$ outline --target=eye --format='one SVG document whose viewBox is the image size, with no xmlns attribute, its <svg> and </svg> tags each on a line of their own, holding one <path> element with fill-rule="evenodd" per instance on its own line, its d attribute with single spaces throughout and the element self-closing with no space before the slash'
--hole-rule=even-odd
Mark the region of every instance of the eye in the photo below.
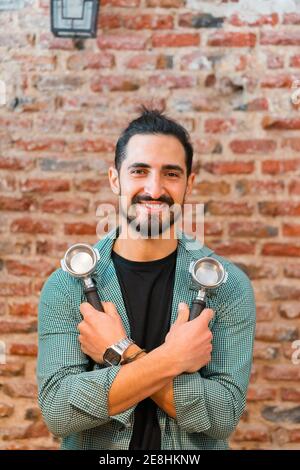
<svg viewBox="0 0 300 470">
<path fill-rule="evenodd" d="M 130 173 L 132 174 L 141 175 L 146 173 L 146 170 L 142 169 L 134 169 L 133 171 L 132 169 Z"/>
<path fill-rule="evenodd" d="M 177 178 L 180 176 L 176 173 L 174 172 L 168 172 L 167 175 L 168 177 Z"/>
</svg>

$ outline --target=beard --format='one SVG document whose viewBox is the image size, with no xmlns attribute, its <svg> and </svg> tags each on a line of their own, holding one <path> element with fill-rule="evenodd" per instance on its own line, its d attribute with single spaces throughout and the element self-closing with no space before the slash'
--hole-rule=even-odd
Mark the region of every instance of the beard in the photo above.
<svg viewBox="0 0 300 470">
<path fill-rule="evenodd" d="M 175 204 L 173 198 L 163 195 L 158 199 L 155 200 L 148 196 L 144 195 L 135 195 L 132 200 L 128 210 L 126 212 L 122 210 L 122 215 L 126 217 L 127 224 L 144 238 L 157 238 L 172 227 L 180 216 L 181 214 L 181 205 Z M 163 203 L 168 205 L 168 210 L 164 209 L 157 213 L 153 213 L 137 214 L 138 210 L 138 205 L 144 202 L 149 202 L 154 201 L 158 203 Z"/>
</svg>

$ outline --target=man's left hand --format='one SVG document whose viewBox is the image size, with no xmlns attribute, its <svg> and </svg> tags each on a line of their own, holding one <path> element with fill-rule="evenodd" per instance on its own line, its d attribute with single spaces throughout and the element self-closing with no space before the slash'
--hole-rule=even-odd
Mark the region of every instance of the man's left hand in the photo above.
<svg viewBox="0 0 300 470">
<path fill-rule="evenodd" d="M 110 302 L 102 302 L 103 307 L 105 312 L 101 312 L 93 308 L 89 303 L 86 302 L 81 304 L 80 310 L 84 320 L 78 324 L 78 329 L 80 333 L 78 338 L 83 352 L 90 357 L 97 363 L 103 363 L 103 355 L 106 349 L 113 344 L 126 337 L 127 335 L 122 322 L 121 318 L 118 313 L 114 304 Z"/>
</svg>

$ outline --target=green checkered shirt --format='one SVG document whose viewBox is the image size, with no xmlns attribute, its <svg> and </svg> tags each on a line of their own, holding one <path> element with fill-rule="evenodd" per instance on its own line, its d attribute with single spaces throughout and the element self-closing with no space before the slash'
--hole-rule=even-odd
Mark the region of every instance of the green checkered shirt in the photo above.
<svg viewBox="0 0 300 470">
<path fill-rule="evenodd" d="M 220 261 L 228 272 L 228 281 L 207 296 L 207 305 L 216 312 L 210 324 L 213 334 L 212 362 L 196 373 L 184 373 L 174 379 L 174 397 L 177 419 L 170 418 L 161 408 L 157 410 L 161 434 L 161 449 L 179 450 L 224 449 L 228 448 L 227 440 L 237 424 L 245 407 L 245 400 L 251 367 L 255 324 L 255 300 L 249 279 L 236 265 L 217 255 L 213 251 L 182 234 L 178 244 L 171 322 L 175 322 L 179 302 L 184 300 L 189 306 L 196 295 L 189 272 L 189 265 L 193 259 L 210 256 Z M 77 326 L 82 319 L 79 307 L 85 299 L 81 282 L 59 268 L 47 280 L 42 290 L 39 307 L 39 348 L 37 374 L 39 389 L 39 403 L 44 419 L 52 433 L 62 437 L 62 449 L 94 449 L 99 450 L 128 449 L 133 430 L 134 412 L 135 406 L 115 416 L 108 416 L 108 392 L 121 366 L 106 367 L 97 363 L 92 371 L 88 370 L 88 358 L 80 349 Z M 115 236 L 114 230 L 94 246 L 100 251 L 100 257 L 94 277 L 101 300 L 114 302 L 121 317 L 127 333 L 130 337 L 130 326 L 117 277 L 111 257 L 111 252 Z"/>
</svg>

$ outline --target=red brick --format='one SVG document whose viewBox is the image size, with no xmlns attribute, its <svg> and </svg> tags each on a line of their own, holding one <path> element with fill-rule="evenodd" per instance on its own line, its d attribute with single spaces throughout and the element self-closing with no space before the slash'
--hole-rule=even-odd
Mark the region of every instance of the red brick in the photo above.
<svg viewBox="0 0 300 470">
<path fill-rule="evenodd" d="M 257 322 L 268 321 L 272 321 L 274 318 L 274 309 L 269 305 L 261 304 L 257 303 L 256 308 L 256 316 Z"/>
<path fill-rule="evenodd" d="M 41 259 L 20 261 L 16 260 L 10 260 L 6 260 L 6 265 L 8 273 L 17 276 L 28 276 L 32 277 L 37 276 L 48 276 L 55 270 L 55 266 Z"/>
<path fill-rule="evenodd" d="M 278 274 L 278 267 L 273 265 L 274 264 L 260 263 L 248 263 L 247 261 L 247 264 L 243 263 L 237 263 L 240 268 L 245 272 L 251 280 L 262 279 L 274 279 Z"/>
<path fill-rule="evenodd" d="M 37 328 L 37 323 L 35 320 L 19 322 L 17 321 L 0 320 L 0 332 L 1 334 L 12 333 L 27 333 L 36 332 Z"/>
<path fill-rule="evenodd" d="M 180 75 L 171 75 L 164 73 L 159 74 L 161 75 L 156 75 L 150 76 L 148 82 L 150 87 L 157 88 L 155 87 L 162 88 L 174 89 L 187 88 L 191 88 L 196 86 L 196 77 L 192 76 Z"/>
<path fill-rule="evenodd" d="M 234 47 L 254 47 L 256 43 L 256 36 L 254 33 L 232 32 L 218 31 L 208 37 L 207 46 Z"/>
<path fill-rule="evenodd" d="M 298 78 L 293 75 L 287 74 L 275 74 L 277 75 L 265 76 L 261 81 L 261 87 L 264 88 L 291 88 L 293 83 L 293 82 Z"/>
<path fill-rule="evenodd" d="M 292 341 L 298 338 L 298 331 L 297 327 L 284 324 L 276 323 L 270 324 L 269 322 L 266 323 L 261 323 L 257 324 L 256 329 L 256 337 L 255 335 L 256 340 L 275 342 L 279 341 Z"/>
<path fill-rule="evenodd" d="M 299 68 L 300 66 L 300 55 L 298 54 L 299 55 L 295 55 L 290 58 L 290 62 L 289 63 L 290 67 L 292 67 Z"/>
<path fill-rule="evenodd" d="M 169 29 L 167 30 L 173 29 L 174 25 L 174 21 L 172 15 L 164 15 L 144 14 L 139 15 L 130 15 L 132 16 L 127 15 L 122 18 L 123 25 L 126 29 L 141 30 L 149 29 L 152 30 Z"/>
<path fill-rule="evenodd" d="M 61 214 L 63 213 L 80 214 L 88 212 L 89 202 L 87 199 L 81 199 L 77 198 L 73 200 L 69 200 L 47 199 L 41 204 L 41 208 L 42 212 Z"/>
<path fill-rule="evenodd" d="M 273 130 L 271 129 L 282 130 L 299 130 L 300 128 L 300 118 L 273 118 L 268 116 L 262 119 L 262 126 L 264 129 L 268 129 Z"/>
<path fill-rule="evenodd" d="M 101 34 L 97 39 L 97 44 L 100 50 L 106 49 L 123 50 L 142 50 L 146 49 L 146 46 L 148 41 L 148 37 L 143 34 L 137 33 L 126 34 L 117 32 L 119 34 L 107 33 Z"/>
<path fill-rule="evenodd" d="M 33 302 L 24 302 L 20 303 L 10 303 L 8 307 L 9 307 L 9 314 L 15 316 L 23 317 L 32 316 L 37 316 L 38 310 L 37 304 Z"/>
<path fill-rule="evenodd" d="M 73 152 L 77 153 L 82 152 L 89 152 L 93 153 L 95 152 L 100 153 L 105 152 L 103 153 L 114 151 L 114 144 L 113 140 L 102 138 L 97 139 L 90 139 L 72 140 L 68 145 L 69 150 L 73 153 Z"/>
<path fill-rule="evenodd" d="M 126 92 L 130 91 L 134 91 L 140 88 L 140 78 L 129 76 L 106 76 L 96 77 L 92 79 L 91 84 L 91 90 L 94 92 L 121 91 Z"/>
<path fill-rule="evenodd" d="M 30 382 L 26 380 L 19 379 L 14 381 L 12 379 L 9 383 L 5 383 L 3 386 L 3 392 L 7 395 L 14 398 L 32 398 L 36 399 L 37 397 L 37 386 L 35 382 Z"/>
<path fill-rule="evenodd" d="M 300 33 L 297 31 L 293 31 L 288 30 L 284 31 L 262 31 L 261 33 L 260 44 L 263 45 L 276 45 L 280 46 L 291 45 L 291 46 L 296 45 L 300 45 Z"/>
<path fill-rule="evenodd" d="M 15 145 L 17 149 L 28 151 L 45 151 L 62 152 L 64 149 L 65 143 L 63 139 L 50 139 L 44 138 L 46 139 L 34 139 L 30 140 L 20 139 L 15 142 Z"/>
<path fill-rule="evenodd" d="M 123 17 L 120 15 L 113 14 L 109 14 L 102 12 L 102 13 L 98 19 L 98 29 L 107 30 L 113 29 L 120 28 L 123 26 Z"/>
<path fill-rule="evenodd" d="M 281 256 L 296 257 L 300 256 L 300 245 L 279 243 L 267 243 L 262 246 L 262 249 L 261 254 L 265 256 Z"/>
<path fill-rule="evenodd" d="M 37 345 L 35 344 L 30 344 L 14 343 L 10 345 L 9 352 L 11 355 L 26 356 L 37 356 Z"/>
<path fill-rule="evenodd" d="M 283 388 L 280 390 L 281 394 L 281 399 L 284 401 L 293 401 L 300 402 L 300 390 L 295 388 Z"/>
<path fill-rule="evenodd" d="M 37 422 L 30 424 L 26 429 L 26 430 L 24 434 L 24 438 L 37 438 L 46 437 L 50 436 L 50 433 L 45 423 L 43 422 Z"/>
<path fill-rule="evenodd" d="M 270 434 L 267 426 L 257 424 L 253 425 L 240 425 L 238 429 L 234 433 L 232 439 L 238 442 L 246 441 L 265 442 L 270 442 Z"/>
<path fill-rule="evenodd" d="M 13 414 L 15 406 L 7 403 L 0 402 L 0 418 L 4 418 L 9 417 Z"/>
<path fill-rule="evenodd" d="M 284 138 L 282 141 L 281 147 L 284 148 L 288 147 L 289 148 L 293 150 L 293 151 L 300 152 L 300 138 L 294 137 L 287 137 L 289 138 Z"/>
<path fill-rule="evenodd" d="M 300 159 L 293 159 L 289 160 L 266 160 L 261 163 L 262 173 L 267 174 L 283 174 L 297 171 L 298 168 L 300 168 Z"/>
<path fill-rule="evenodd" d="M 197 198 L 199 194 L 204 196 L 207 195 L 225 195 L 229 193 L 230 191 L 230 185 L 224 181 L 216 181 L 212 182 L 208 181 L 201 181 L 193 191 L 197 192 Z"/>
<path fill-rule="evenodd" d="M 146 6 L 151 7 L 171 8 L 183 7 L 185 4 L 185 0 L 146 0 Z"/>
<path fill-rule="evenodd" d="M 231 150 L 235 153 L 246 154 L 251 154 L 270 153 L 275 151 L 277 146 L 276 141 L 272 140 L 264 139 L 253 139 L 249 140 L 235 140 L 230 142 L 230 146 Z"/>
<path fill-rule="evenodd" d="M 205 122 L 205 132 L 212 133 L 229 133 L 236 130 L 237 129 L 237 125 L 236 120 L 232 118 L 228 119 L 221 119 L 215 118 L 213 119 L 207 119 Z"/>
<path fill-rule="evenodd" d="M 282 232 L 284 236 L 295 237 L 300 237 L 300 224 L 291 224 L 285 223 L 287 224 L 283 224 L 282 228 Z"/>
<path fill-rule="evenodd" d="M 20 188 L 23 192 L 34 192 L 43 193 L 54 192 L 69 191 L 70 187 L 70 182 L 66 180 L 58 179 L 60 180 L 54 179 L 40 179 L 37 178 L 33 179 L 28 179 L 21 183 Z"/>
<path fill-rule="evenodd" d="M 70 70 L 90 70 L 88 69 L 96 70 L 106 68 L 112 68 L 115 64 L 115 59 L 113 54 L 108 53 L 104 52 L 105 53 L 99 53 L 85 52 L 84 54 L 80 53 L 74 54 L 68 57 L 67 64 L 67 68 Z"/>
<path fill-rule="evenodd" d="M 26 282 L 15 282 L 9 281 L 11 282 L 1 282 L 0 285 L 0 295 L 5 296 L 23 296 L 30 295 L 31 293 L 31 287 L 30 283 Z"/>
<path fill-rule="evenodd" d="M 300 278 L 300 264 L 298 263 L 296 264 L 285 264 L 284 271 L 284 273 L 285 277 L 294 278 Z"/>
<path fill-rule="evenodd" d="M 247 400 L 250 401 L 262 401 L 275 400 L 276 398 L 276 394 L 277 390 L 273 388 L 265 386 L 253 386 L 253 385 L 249 387 L 247 395 Z"/>
<path fill-rule="evenodd" d="M 251 112 L 260 111 L 264 111 L 269 109 L 269 105 L 268 100 L 267 98 L 257 98 L 253 100 L 252 100 L 247 103 L 247 111 L 253 111 Z"/>
<path fill-rule="evenodd" d="M 44 55 L 37 55 L 39 56 L 20 54 L 14 54 L 12 58 L 14 61 L 20 68 L 22 72 L 46 71 L 52 71 L 56 69 L 57 57 L 53 56 L 49 57 Z"/>
<path fill-rule="evenodd" d="M 300 215 L 300 203 L 294 202 L 284 201 L 286 202 L 261 202 L 258 204 L 259 208 L 259 212 L 264 215 L 267 215 L 275 217 L 276 216 L 283 216 L 287 215 L 292 216 L 296 216 Z"/>
<path fill-rule="evenodd" d="M 54 226 L 53 223 L 45 220 L 36 220 L 29 217 L 21 217 L 23 218 L 15 219 L 12 223 L 10 229 L 12 233 L 28 233 L 37 234 L 39 233 L 52 234 L 54 230 Z"/>
<path fill-rule="evenodd" d="M 64 225 L 64 233 L 67 235 L 95 235 L 96 231 L 96 224 L 82 223 L 70 223 Z"/>
<path fill-rule="evenodd" d="M 207 205 L 207 212 L 214 215 L 252 215 L 254 209 L 253 206 L 248 203 L 242 202 L 243 203 L 235 202 L 224 202 L 210 201 Z"/>
<path fill-rule="evenodd" d="M 50 33 L 44 33 L 42 31 L 40 35 L 39 46 L 44 49 L 56 50 L 74 50 L 75 46 L 73 40 L 68 38 L 61 38 L 55 37 Z"/>
<path fill-rule="evenodd" d="M 279 306 L 279 314 L 284 318 L 291 319 L 300 318 L 300 307 L 298 303 L 296 304 L 292 303 L 288 304 L 286 303 Z"/>
<path fill-rule="evenodd" d="M 231 161 L 223 162 L 219 162 L 211 162 L 203 164 L 203 169 L 208 172 L 216 175 L 237 174 L 250 174 L 254 172 L 254 162 Z"/>
<path fill-rule="evenodd" d="M 278 235 L 278 228 L 273 226 L 267 225 L 263 223 L 259 222 L 250 222 L 244 221 L 246 222 L 232 223 L 229 224 L 229 235 L 235 237 L 247 237 L 264 238 L 273 237 Z"/>
<path fill-rule="evenodd" d="M 199 46 L 200 44 L 200 37 L 199 33 L 187 33 L 169 34 L 156 33 L 152 35 L 152 47 L 178 47 Z"/>
<path fill-rule="evenodd" d="M 300 14 L 295 12 L 291 13 L 285 13 L 284 16 L 283 20 L 283 24 L 298 25 L 300 24 Z"/>
<path fill-rule="evenodd" d="M 281 193 L 284 189 L 284 182 L 280 181 L 256 180 L 258 181 L 249 180 L 243 179 L 245 180 L 238 180 L 235 185 L 237 191 L 242 195 L 255 195 L 276 194 Z"/>
<path fill-rule="evenodd" d="M 222 153 L 222 147 L 218 139 L 207 136 L 204 140 L 204 137 L 203 139 L 195 138 L 194 143 L 195 152 L 199 154 L 212 154 L 210 153 L 218 154 Z"/>
<path fill-rule="evenodd" d="M 223 231 L 223 227 L 222 224 L 218 223 L 215 223 L 205 222 L 204 231 L 204 235 L 207 236 L 218 236 L 222 235 Z"/>
<path fill-rule="evenodd" d="M 298 180 L 294 180 L 289 183 L 289 193 L 292 194 L 296 195 L 300 195 L 300 181 Z"/>
<path fill-rule="evenodd" d="M 263 377 L 268 380 L 285 381 L 300 381 L 300 368 L 294 365 L 290 364 L 277 364 L 279 365 L 265 366 L 263 369 Z"/>
<path fill-rule="evenodd" d="M 33 164 L 33 162 L 31 159 L 27 159 L 23 158 L 22 159 L 12 158 L 0 156 L 0 169 L 7 170 L 14 170 L 12 171 L 21 170 L 26 170 L 31 168 Z"/>
<path fill-rule="evenodd" d="M 173 64 L 171 56 L 164 55 L 162 54 L 158 55 L 148 54 L 137 54 L 139 55 L 132 56 L 127 60 L 125 64 L 126 68 L 144 70 L 168 69 L 171 68 Z"/>
<path fill-rule="evenodd" d="M 12 197 L 0 196 L 0 210 L 9 211 L 27 211 L 32 207 L 34 206 L 34 202 L 31 197 L 26 196 L 18 197 Z"/>
<path fill-rule="evenodd" d="M 289 437 L 289 442 L 292 443 L 299 443 L 300 441 L 300 429 L 293 429 L 288 431 Z"/>
<path fill-rule="evenodd" d="M 255 252 L 255 244 L 246 242 L 225 242 L 221 243 L 217 242 L 210 242 L 209 247 L 213 249 L 216 253 L 222 256 L 226 256 L 243 255 L 253 255 Z"/>
<path fill-rule="evenodd" d="M 277 13 L 270 13 L 272 14 L 264 15 L 259 15 L 259 17 L 255 20 L 249 21 L 241 18 L 238 14 L 234 14 L 230 17 L 228 21 L 231 25 L 240 27 L 243 26 L 258 26 L 269 25 L 274 26 L 279 23 L 279 18 Z"/>
<path fill-rule="evenodd" d="M 297 286 L 291 285 L 291 283 L 289 280 L 289 285 L 280 284 L 270 285 L 265 289 L 266 296 L 268 300 L 280 300 L 285 301 L 300 300 L 300 290 Z"/>
<path fill-rule="evenodd" d="M 25 365 L 24 363 L 16 362 L 8 362 L 5 364 L 1 364 L 0 362 L 0 376 L 8 377 L 15 376 L 24 375 L 25 369 Z"/>
</svg>

